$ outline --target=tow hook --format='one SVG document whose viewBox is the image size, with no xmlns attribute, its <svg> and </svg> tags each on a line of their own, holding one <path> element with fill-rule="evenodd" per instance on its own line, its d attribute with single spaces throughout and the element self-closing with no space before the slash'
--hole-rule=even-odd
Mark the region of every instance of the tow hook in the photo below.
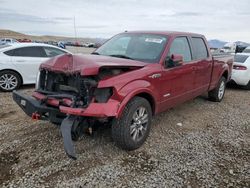
<svg viewBox="0 0 250 188">
<path fill-rule="evenodd" d="M 32 114 L 32 119 L 34 120 L 38 120 L 42 117 L 41 116 L 39 113 L 35 112 L 33 113 Z"/>
<path fill-rule="evenodd" d="M 60 128 L 63 138 L 64 148 L 66 153 L 71 159 L 75 160 L 77 159 L 76 156 L 75 149 L 74 147 L 72 138 L 71 133 L 72 127 L 76 120 L 76 117 L 72 116 L 67 116 L 62 122 Z"/>
</svg>

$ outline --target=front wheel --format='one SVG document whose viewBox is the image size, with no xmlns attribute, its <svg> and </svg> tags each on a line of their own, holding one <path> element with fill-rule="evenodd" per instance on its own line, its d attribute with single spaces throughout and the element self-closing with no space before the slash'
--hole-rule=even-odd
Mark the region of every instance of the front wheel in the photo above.
<svg viewBox="0 0 250 188">
<path fill-rule="evenodd" d="M 224 96 L 226 87 L 226 79 L 225 77 L 221 77 L 221 78 L 218 83 L 217 87 L 208 93 L 209 100 L 216 102 L 221 102 Z"/>
<path fill-rule="evenodd" d="M 149 102 L 145 99 L 141 97 L 135 97 L 128 103 L 124 109 L 124 110 L 121 117 L 113 120 L 112 129 L 112 136 L 116 144 L 122 148 L 122 149 L 129 150 L 134 150 L 138 148 L 144 143 L 147 138 L 149 134 L 150 130 L 152 115 L 152 110 L 150 105 Z"/>
</svg>

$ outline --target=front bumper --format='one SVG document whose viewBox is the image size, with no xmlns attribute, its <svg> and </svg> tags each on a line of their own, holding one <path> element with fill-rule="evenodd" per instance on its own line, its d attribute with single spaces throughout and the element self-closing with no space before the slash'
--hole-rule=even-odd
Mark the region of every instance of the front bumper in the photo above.
<svg viewBox="0 0 250 188">
<path fill-rule="evenodd" d="M 46 120 L 48 120 L 54 123 L 61 123 L 61 122 L 66 116 L 66 115 L 60 112 L 58 108 L 49 107 L 46 105 L 41 103 L 41 101 L 39 101 L 33 98 L 19 92 L 15 91 L 13 91 L 13 98 L 14 100 L 28 116 L 33 117 L 34 117 L 34 114 L 39 115 L 39 119 Z M 38 116 L 36 116 L 37 118 L 38 120 Z"/>
<path fill-rule="evenodd" d="M 32 93 L 33 98 L 16 91 L 13 91 L 13 97 L 14 101 L 18 104 L 27 115 L 31 117 L 35 113 L 40 115 L 41 119 L 46 119 L 52 122 L 59 123 L 68 115 L 73 115 L 78 116 L 103 118 L 108 117 L 118 117 L 118 111 L 120 104 L 118 101 L 110 99 L 107 103 L 90 103 L 87 108 L 74 108 L 69 106 L 73 103 L 68 99 L 64 99 L 60 100 L 53 98 L 46 99 L 46 103 L 42 102 L 47 96 L 37 92 Z M 61 105 L 62 100 L 65 105 Z"/>
</svg>

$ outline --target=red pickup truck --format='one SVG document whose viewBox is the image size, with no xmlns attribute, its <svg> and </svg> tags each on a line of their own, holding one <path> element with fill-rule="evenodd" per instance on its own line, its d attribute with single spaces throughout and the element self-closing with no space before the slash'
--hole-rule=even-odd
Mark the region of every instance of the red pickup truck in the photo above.
<svg viewBox="0 0 250 188">
<path fill-rule="evenodd" d="M 233 55 L 211 55 L 207 42 L 203 35 L 190 33 L 176 32 L 125 32 L 114 36 L 90 55 L 74 55 L 68 54 L 55 57 L 42 64 L 37 79 L 36 89 L 30 97 L 16 91 L 13 92 L 13 98 L 26 114 L 37 120 L 48 120 L 53 123 L 59 124 L 63 137 L 65 150 L 69 157 L 75 159 L 76 157 L 72 139 L 77 140 L 86 129 L 91 131 L 96 122 L 112 122 L 112 136 L 116 144 L 127 150 L 133 150 L 141 146 L 145 141 L 149 134 L 152 116 L 207 92 L 211 101 L 220 102 L 224 97 L 226 83 L 230 80 L 233 60 Z"/>
</svg>

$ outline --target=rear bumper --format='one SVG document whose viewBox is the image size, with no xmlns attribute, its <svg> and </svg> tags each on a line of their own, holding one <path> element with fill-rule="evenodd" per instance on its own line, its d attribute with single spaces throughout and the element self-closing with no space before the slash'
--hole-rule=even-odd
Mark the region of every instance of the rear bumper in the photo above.
<svg viewBox="0 0 250 188">
<path fill-rule="evenodd" d="M 239 85 L 246 86 L 250 80 L 250 74 L 249 70 L 233 70 L 232 72 L 232 76 L 231 78 L 235 83 Z"/>
<path fill-rule="evenodd" d="M 51 98 L 46 102 L 48 103 L 44 104 L 41 101 L 46 98 L 46 96 L 42 94 L 34 92 L 32 97 L 30 97 L 19 92 L 15 91 L 13 93 L 13 98 L 14 100 L 22 109 L 28 116 L 32 117 L 32 114 L 37 113 L 40 115 L 41 119 L 46 119 L 51 121 L 60 123 L 68 114 L 77 116 L 94 117 L 100 118 L 111 117 L 117 117 L 118 115 L 118 111 L 120 104 L 118 101 L 114 100 L 110 100 L 106 103 L 90 103 L 88 107 L 86 108 L 75 108 L 63 105 L 60 105 L 60 101 L 57 99 Z M 69 101 L 63 101 L 68 103 L 68 104 L 72 103 Z M 48 104 L 51 106 L 49 106 L 45 105 Z"/>
</svg>

